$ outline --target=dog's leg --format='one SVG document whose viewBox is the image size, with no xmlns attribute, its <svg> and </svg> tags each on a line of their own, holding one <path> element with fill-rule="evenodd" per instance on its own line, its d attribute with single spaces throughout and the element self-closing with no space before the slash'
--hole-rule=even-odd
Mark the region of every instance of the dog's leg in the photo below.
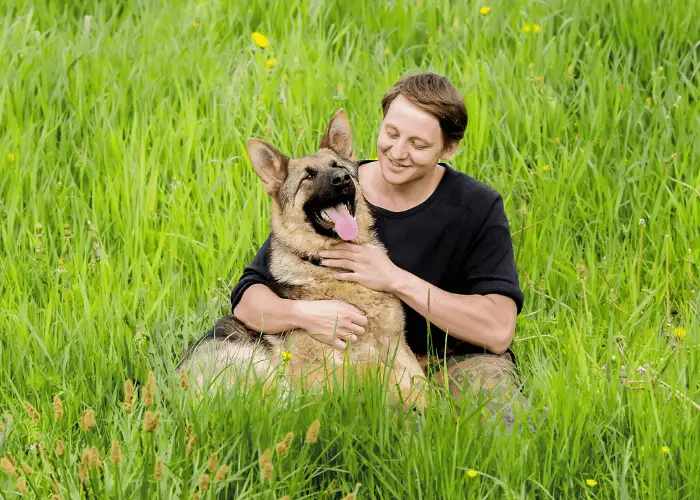
<svg viewBox="0 0 700 500">
<path fill-rule="evenodd" d="M 426 389 L 425 382 L 425 373 L 418 361 L 415 355 L 405 343 L 402 343 L 398 350 L 394 363 L 393 372 L 393 378 L 397 379 L 398 390 L 405 405 L 412 406 L 420 410 L 425 409 L 426 405 L 425 393 Z"/>
</svg>

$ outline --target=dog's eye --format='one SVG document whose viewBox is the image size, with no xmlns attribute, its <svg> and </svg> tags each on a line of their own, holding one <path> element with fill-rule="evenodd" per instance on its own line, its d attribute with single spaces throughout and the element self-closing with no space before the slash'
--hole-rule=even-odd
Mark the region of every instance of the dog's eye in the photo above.
<svg viewBox="0 0 700 500">
<path fill-rule="evenodd" d="M 304 180 L 306 180 L 313 179 L 317 174 L 317 172 L 315 170 L 311 169 L 307 169 L 306 171 L 306 175 L 304 176 Z"/>
</svg>

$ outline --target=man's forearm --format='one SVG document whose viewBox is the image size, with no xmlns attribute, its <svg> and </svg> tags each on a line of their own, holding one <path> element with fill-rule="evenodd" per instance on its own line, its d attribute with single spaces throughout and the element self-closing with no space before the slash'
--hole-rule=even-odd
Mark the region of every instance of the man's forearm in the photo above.
<svg viewBox="0 0 700 500">
<path fill-rule="evenodd" d="M 452 336 L 487 349 L 497 354 L 505 353 L 512 340 L 515 325 L 509 314 L 503 314 L 502 307 L 508 307 L 508 304 L 496 303 L 491 297 L 479 295 L 460 295 L 447 292 L 403 270 L 399 270 L 395 286 L 390 290 L 401 300 L 435 325 Z M 428 293 L 430 298 L 428 303 Z"/>
<path fill-rule="evenodd" d="M 267 286 L 262 284 L 254 284 L 247 288 L 234 310 L 233 315 L 251 329 L 257 332 L 263 332 L 267 334 L 276 334 L 299 327 L 299 323 L 293 300 L 281 298 Z"/>
</svg>

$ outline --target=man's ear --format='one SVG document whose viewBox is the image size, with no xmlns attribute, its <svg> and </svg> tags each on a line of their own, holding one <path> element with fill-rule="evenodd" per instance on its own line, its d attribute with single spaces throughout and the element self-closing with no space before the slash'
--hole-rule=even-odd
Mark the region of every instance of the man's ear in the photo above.
<svg viewBox="0 0 700 500">
<path fill-rule="evenodd" d="M 446 160 L 450 159 L 456 152 L 458 148 L 461 141 L 449 141 L 445 146 L 441 155 L 441 159 Z"/>
<path fill-rule="evenodd" d="M 275 148 L 261 139 L 249 138 L 247 141 L 247 150 L 254 170 L 263 183 L 264 190 L 267 194 L 272 196 L 276 195 L 287 176 L 287 170 L 289 159 Z"/>
<path fill-rule="evenodd" d="M 335 114 L 330 121 L 320 144 L 319 149 L 327 148 L 335 152 L 340 158 L 351 161 L 355 160 L 353 140 L 351 127 L 346 113 L 342 107 Z"/>
</svg>

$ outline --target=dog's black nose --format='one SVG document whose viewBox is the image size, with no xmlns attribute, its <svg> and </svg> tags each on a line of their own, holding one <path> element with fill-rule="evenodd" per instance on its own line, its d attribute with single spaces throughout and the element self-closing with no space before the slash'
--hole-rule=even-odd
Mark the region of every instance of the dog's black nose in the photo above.
<svg viewBox="0 0 700 500">
<path fill-rule="evenodd" d="M 341 187 L 345 186 L 350 183 L 351 178 L 349 173 L 345 172 L 337 172 L 332 175 L 331 181 L 332 185 L 336 186 Z"/>
</svg>

